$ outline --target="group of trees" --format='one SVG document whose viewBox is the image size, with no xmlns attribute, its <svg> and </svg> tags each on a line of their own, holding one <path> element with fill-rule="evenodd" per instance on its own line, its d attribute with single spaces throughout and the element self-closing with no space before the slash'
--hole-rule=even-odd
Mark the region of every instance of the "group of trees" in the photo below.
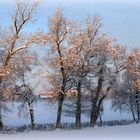
<svg viewBox="0 0 140 140">
<path fill-rule="evenodd" d="M 34 90 L 32 86 L 33 80 L 29 78 L 34 67 L 42 67 L 43 64 L 47 69 L 38 72 L 37 76 L 41 78 L 41 73 L 44 72 L 47 85 L 46 91 L 51 92 L 55 95 L 57 94 L 58 108 L 57 113 L 56 128 L 61 128 L 61 119 L 65 97 L 66 93 L 71 90 L 75 90 L 77 92 L 76 96 L 70 98 L 74 99 L 75 128 L 81 128 L 81 115 L 83 111 L 83 100 L 86 100 L 89 107 L 88 111 L 90 115 L 90 125 L 94 127 L 101 112 L 103 107 L 102 104 L 107 95 L 111 95 L 113 102 L 113 107 L 122 110 L 128 110 L 132 112 L 134 119 L 136 119 L 136 112 L 139 120 L 140 118 L 139 102 L 134 102 L 140 91 L 140 50 L 138 49 L 133 50 L 132 53 L 127 53 L 125 47 L 119 44 L 113 39 L 106 34 L 100 33 L 101 21 L 100 17 L 94 17 L 93 19 L 89 17 L 86 18 L 85 23 L 82 23 L 68 19 L 64 16 L 60 8 L 56 9 L 54 15 L 48 19 L 48 30 L 46 33 L 40 31 L 32 34 L 25 33 L 24 29 L 27 23 L 33 19 L 38 3 L 29 4 L 28 2 L 23 2 L 19 1 L 16 3 L 15 10 L 11 18 L 11 23 L 9 27 L 5 28 L 1 27 L 0 30 L 0 100 L 0 128 L 3 129 L 2 113 L 1 115 L 2 106 L 7 102 L 17 100 L 28 104 L 32 127 L 33 128 L 35 127 L 33 106 L 34 96 Z M 43 45 L 46 49 L 45 58 L 43 58 L 42 63 L 36 63 L 38 58 L 30 47 L 34 45 L 38 47 Z"/>
</svg>

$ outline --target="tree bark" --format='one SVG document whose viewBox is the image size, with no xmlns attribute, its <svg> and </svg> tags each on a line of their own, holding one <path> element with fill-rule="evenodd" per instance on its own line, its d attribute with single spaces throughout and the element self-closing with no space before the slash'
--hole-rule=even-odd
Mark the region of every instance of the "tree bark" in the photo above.
<svg viewBox="0 0 140 140">
<path fill-rule="evenodd" d="M 78 81 L 77 92 L 78 92 L 77 99 L 76 113 L 76 118 L 75 127 L 77 128 L 81 128 L 81 81 Z"/>
<path fill-rule="evenodd" d="M 102 76 L 103 70 L 101 66 L 100 72 L 100 76 L 98 80 L 97 92 L 96 93 L 95 98 L 93 98 L 93 92 L 92 95 L 92 105 L 90 117 L 90 126 L 93 127 L 94 127 L 98 118 L 99 114 L 99 106 L 98 101 L 99 99 L 99 95 L 102 89 L 103 77 Z"/>
<path fill-rule="evenodd" d="M 32 101 L 31 101 L 28 103 L 30 115 L 31 125 L 32 129 L 36 128 L 35 127 L 34 117 L 34 113 Z"/>
<path fill-rule="evenodd" d="M 133 111 L 131 111 L 134 123 L 136 120 L 136 119 L 135 115 Z"/>
<path fill-rule="evenodd" d="M 90 126 L 93 127 L 95 126 L 97 118 L 98 118 L 97 111 L 98 113 L 98 109 L 96 103 L 94 103 L 96 102 L 92 103 L 92 105 L 90 117 Z"/>
<path fill-rule="evenodd" d="M 64 98 L 64 94 L 62 93 L 61 92 L 58 98 L 58 108 L 57 115 L 56 128 L 61 128 L 61 121 L 62 109 Z"/>
<path fill-rule="evenodd" d="M 140 107 L 138 102 L 137 104 L 137 114 L 138 122 L 137 120 L 138 124 L 140 120 Z"/>
<path fill-rule="evenodd" d="M 59 57 L 60 70 L 62 75 L 62 82 L 61 91 L 59 92 L 58 103 L 57 119 L 56 122 L 56 128 L 60 128 L 61 126 L 61 120 L 62 110 L 64 98 L 65 89 L 66 81 L 66 76 L 64 67 L 63 58 L 61 50 L 61 44 L 60 46 L 61 43 L 59 41 L 59 36 L 57 32 L 57 40 L 58 38 L 56 45 L 57 50 Z"/>
<path fill-rule="evenodd" d="M 99 113 L 100 123 L 101 127 L 102 125 L 102 117 L 101 113 Z"/>
<path fill-rule="evenodd" d="M 3 123 L 1 110 L 2 106 L 1 108 L 1 101 L 0 104 L 0 130 L 2 130 L 4 126 Z"/>
<path fill-rule="evenodd" d="M 58 106 L 57 115 L 56 126 L 54 127 L 58 128 L 61 128 L 61 122 L 62 110 L 64 98 L 65 86 L 66 83 L 64 79 L 63 81 L 60 93 L 59 92 L 58 102 Z M 63 77 L 64 77 L 64 76 L 63 75 Z"/>
</svg>

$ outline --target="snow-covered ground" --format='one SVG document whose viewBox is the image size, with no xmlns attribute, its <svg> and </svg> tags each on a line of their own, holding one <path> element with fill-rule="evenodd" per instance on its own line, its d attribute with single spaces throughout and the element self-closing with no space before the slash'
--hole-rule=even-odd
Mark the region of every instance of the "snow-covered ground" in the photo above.
<svg viewBox="0 0 140 140">
<path fill-rule="evenodd" d="M 42 102 L 37 102 L 34 104 L 35 118 L 35 122 L 38 124 L 51 123 L 55 123 L 56 119 L 57 107 L 57 103 L 53 104 L 49 103 L 46 101 L 40 101 Z M 8 104 L 9 109 L 11 109 L 11 112 L 3 112 L 4 118 L 3 116 L 4 122 L 4 124 L 10 126 L 18 126 L 26 124 L 30 124 L 30 120 L 29 117 L 23 117 L 23 114 L 20 118 L 18 115 L 18 109 L 19 103 L 10 103 L 12 104 Z M 102 119 L 103 121 L 114 120 L 133 119 L 132 118 L 131 114 L 127 113 L 121 113 L 118 111 L 115 112 L 115 111 L 111 109 L 111 102 L 110 100 L 106 100 L 104 103 L 104 111 L 102 115 Z M 62 122 L 64 122 L 71 123 L 75 121 L 75 119 L 74 117 L 64 116 L 63 114 L 62 118 Z M 82 117 L 82 122 L 88 122 L 89 120 L 89 116 L 83 114 Z M 23 110 L 20 112 L 24 112 Z"/>
<path fill-rule="evenodd" d="M 0 139 L 3 140 L 140 140 L 140 125 L 138 124 L 135 124 L 131 125 L 121 126 L 109 127 L 105 127 L 87 128 L 79 130 L 59 130 L 42 132 L 38 131 L 35 131 L 27 133 L 14 134 L 10 135 L 6 134 L 0 134 Z"/>
<path fill-rule="evenodd" d="M 131 125 L 106 127 L 108 126 L 91 128 L 86 128 L 79 130 L 74 129 L 72 130 L 60 130 L 60 129 L 52 131 L 34 131 L 27 133 L 22 133 L 7 135 L 9 134 L 0 134 L 0 140 L 51 140 L 69 140 L 73 139 L 74 140 L 140 140 L 140 125 L 136 124 Z M 57 110 L 57 104 L 51 104 L 45 101 L 40 101 L 42 102 L 37 102 L 34 104 L 35 118 L 35 122 L 39 124 L 50 123 L 55 123 Z M 12 104 L 8 104 L 8 105 L 11 110 L 11 112 L 3 112 L 4 117 L 4 124 L 10 126 L 18 126 L 26 124 L 30 124 L 30 119 L 28 118 L 21 117 L 20 119 L 18 116 L 18 109 L 19 103 L 10 103 Z M 132 118 L 131 114 L 127 113 L 120 113 L 119 111 L 115 112 L 111 108 L 111 101 L 107 99 L 104 103 L 104 112 L 102 116 L 103 121 L 112 120 L 132 119 Z M 63 115 L 62 118 L 62 122 L 65 122 L 70 123 L 75 121 L 75 117 L 67 117 Z M 86 115 L 82 115 L 82 122 L 84 122 L 89 121 L 89 117 Z"/>
</svg>

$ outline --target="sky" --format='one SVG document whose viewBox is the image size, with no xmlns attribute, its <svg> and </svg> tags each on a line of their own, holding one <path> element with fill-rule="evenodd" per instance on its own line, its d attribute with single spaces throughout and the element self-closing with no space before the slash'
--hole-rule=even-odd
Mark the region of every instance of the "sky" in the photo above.
<svg viewBox="0 0 140 140">
<path fill-rule="evenodd" d="M 92 17 L 96 15 L 100 16 L 102 20 L 102 25 L 101 32 L 106 33 L 108 33 L 111 37 L 116 39 L 120 44 L 122 44 L 128 48 L 136 48 L 134 47 L 140 48 L 140 17 L 140 1 L 136 0 L 83 0 L 40 0 L 40 5 L 35 18 L 38 19 L 33 25 L 29 24 L 26 29 L 29 31 L 33 31 L 39 28 L 46 30 L 47 30 L 47 21 L 48 17 L 52 15 L 54 11 L 55 8 L 59 6 L 63 8 L 63 12 L 66 17 L 74 19 L 79 19 L 82 23 L 87 15 Z M 0 24 L 4 25 L 8 25 L 10 22 L 10 16 L 9 16 L 12 11 L 12 7 L 14 3 L 15 0 L 0 0 Z M 28 0 L 31 1 L 35 1 L 33 0 Z"/>
</svg>

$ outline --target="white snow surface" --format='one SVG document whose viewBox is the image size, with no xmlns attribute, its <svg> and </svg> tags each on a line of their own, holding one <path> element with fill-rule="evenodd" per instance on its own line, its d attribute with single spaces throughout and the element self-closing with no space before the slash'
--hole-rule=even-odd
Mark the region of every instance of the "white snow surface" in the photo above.
<svg viewBox="0 0 140 140">
<path fill-rule="evenodd" d="M 132 125 L 107 127 L 103 127 L 87 128 L 79 130 L 60 130 L 60 129 L 52 131 L 34 131 L 27 133 L 22 133 L 7 135 L 9 134 L 0 134 L 0 140 L 140 140 L 140 124 L 134 124 Z"/>
</svg>

